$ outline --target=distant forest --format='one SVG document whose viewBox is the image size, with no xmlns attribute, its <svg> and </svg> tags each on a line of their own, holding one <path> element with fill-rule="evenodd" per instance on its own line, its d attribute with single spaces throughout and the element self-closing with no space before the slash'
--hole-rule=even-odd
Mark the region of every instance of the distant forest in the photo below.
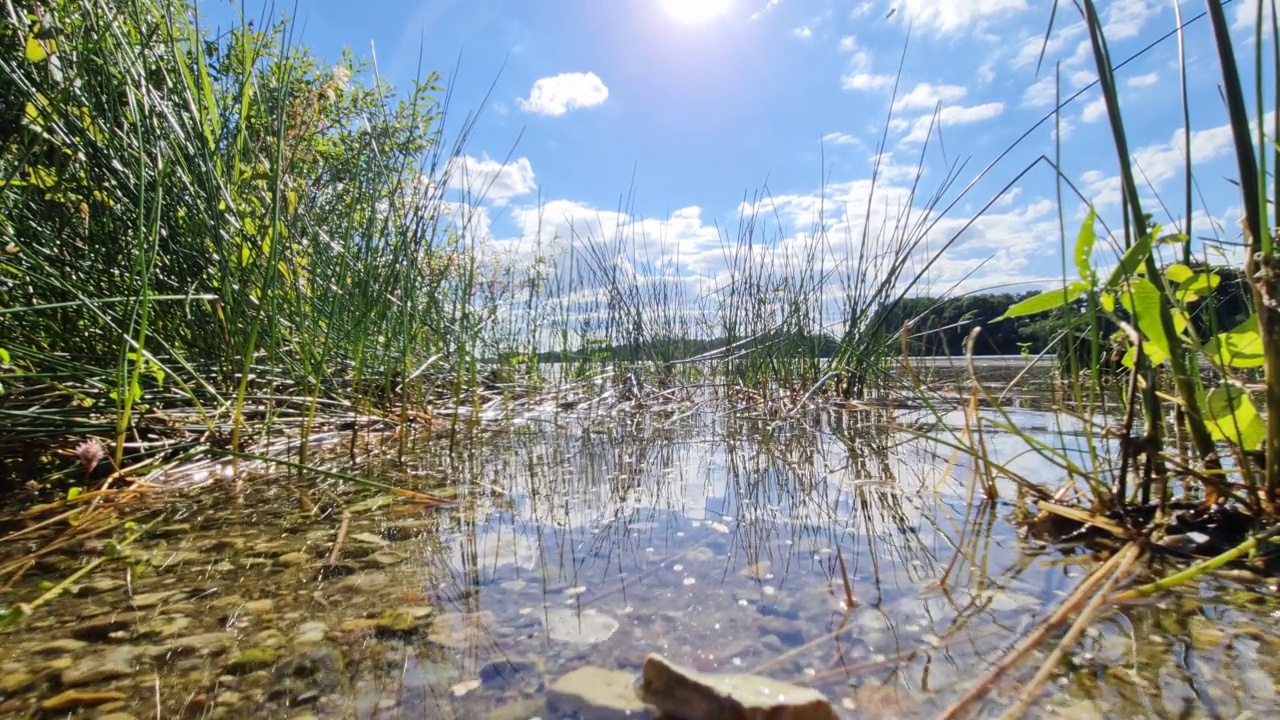
<svg viewBox="0 0 1280 720">
<path fill-rule="evenodd" d="M 1036 293 L 977 294 L 945 299 L 922 297 L 904 299 L 885 313 L 879 323 L 879 333 L 896 335 L 906 320 L 915 319 L 910 331 L 910 348 L 913 355 L 951 355 L 963 353 L 965 339 L 975 325 L 985 326 L 974 352 L 981 355 L 1015 355 L 1023 351 L 1038 352 L 1044 349 L 1053 338 L 1058 325 L 1053 316 L 1015 318 L 993 323 L 1011 305 Z M 552 351 L 539 353 L 539 362 L 578 362 L 591 359 L 632 361 L 650 359 L 686 359 L 719 350 L 730 344 L 730 339 L 720 338 L 674 338 L 642 344 L 601 344 L 571 352 Z M 815 349 L 823 358 L 835 354 L 840 339 L 827 335 L 816 337 L 784 337 L 780 336 L 762 338 L 741 346 L 744 350 L 751 345 L 787 345 L 810 354 Z"/>
<path fill-rule="evenodd" d="M 909 319 L 909 352 L 916 356 L 943 356 L 964 354 L 966 340 L 975 326 L 983 326 L 974 351 L 977 356 L 1036 354 L 1046 349 L 1066 324 L 1064 313 L 1081 314 L 1086 310 L 1082 302 L 1048 313 L 995 321 L 1012 305 L 1037 293 L 1022 293 L 974 294 L 942 299 L 930 297 L 905 298 L 885 310 L 878 323 L 870 324 L 871 329 L 893 339 L 895 350 L 898 346 L 897 333 Z M 691 338 L 673 338 L 641 344 L 596 344 L 591 347 L 569 352 L 551 351 L 538 354 L 540 362 L 579 362 L 590 359 L 631 361 L 688 359 L 724 348 L 732 341 L 722 337 L 713 339 Z M 1247 289 L 1239 272 L 1228 268 L 1215 268 L 1223 281 L 1216 294 L 1216 322 L 1210 323 L 1203 309 L 1193 310 L 1192 319 L 1202 337 L 1209 333 L 1234 326 L 1248 315 Z M 779 333 L 739 345 L 741 349 L 769 346 L 776 352 L 788 348 L 797 354 L 832 356 L 838 349 L 839 339 L 832 336 L 786 336 Z M 1105 339 L 1117 328 L 1105 320 L 1101 329 Z"/>
</svg>

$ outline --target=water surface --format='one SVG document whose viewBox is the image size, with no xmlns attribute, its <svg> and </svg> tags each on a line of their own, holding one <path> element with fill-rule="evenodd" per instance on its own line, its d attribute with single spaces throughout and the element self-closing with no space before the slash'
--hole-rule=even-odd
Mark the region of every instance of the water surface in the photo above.
<svg viewBox="0 0 1280 720">
<path fill-rule="evenodd" d="M 636 671 L 650 652 L 703 671 L 756 672 L 822 690 L 850 718 L 922 717 L 935 714 L 959 696 L 1053 608 L 1095 565 L 1087 550 L 1024 541 L 1011 520 L 1020 501 L 1010 486 L 996 503 L 969 497 L 969 466 L 944 446 L 901 430 L 903 415 L 895 410 L 786 414 L 708 407 L 676 413 L 622 412 L 608 417 L 534 416 L 500 431 L 415 441 L 402 459 L 395 443 L 360 442 L 370 454 L 350 470 L 400 487 L 456 489 L 456 504 L 440 509 L 318 478 L 264 477 L 246 482 L 237 495 L 222 485 L 185 490 L 182 502 L 132 510 L 138 522 L 156 524 L 131 544 L 122 525 L 41 556 L 0 602 L 28 601 L 105 554 L 115 553 L 5 636 L 0 654 L 0 710 L 22 715 L 71 691 L 102 694 L 80 716 L 122 709 L 136 716 L 271 717 L 548 717 L 541 704 L 548 683 L 582 665 Z M 1033 715 L 1045 717 L 1276 717 L 1276 605 L 1266 585 L 1223 579 L 1149 603 L 1107 611 L 1065 663 Z M 997 432 L 989 447 L 1025 474 L 1051 480 L 1054 468 Z M 1043 428 L 1059 445 L 1079 442 L 1063 418 L 1017 409 L 1019 426 Z M 52 528 L 0 545 L 9 570 L 57 537 Z M 980 712 L 991 716 L 1013 698 L 1043 653 L 995 690 Z"/>
</svg>

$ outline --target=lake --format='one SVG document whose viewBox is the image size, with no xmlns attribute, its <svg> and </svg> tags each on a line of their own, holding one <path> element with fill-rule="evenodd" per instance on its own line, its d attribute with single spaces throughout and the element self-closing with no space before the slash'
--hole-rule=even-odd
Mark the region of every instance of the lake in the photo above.
<svg viewBox="0 0 1280 720">
<path fill-rule="evenodd" d="M 402 458 L 395 438 L 361 436 L 354 464 L 337 445 L 333 467 L 392 485 L 441 494 L 452 501 L 443 507 L 306 474 L 252 473 L 238 489 L 224 481 L 152 491 L 105 506 L 97 522 L 73 531 L 9 524 L 0 552 L 4 605 L 31 601 L 73 576 L 64 593 L 42 604 L 0 640 L 0 714 L 66 717 L 495 718 L 614 717 L 608 709 L 582 705 L 563 679 L 587 667 L 633 677 L 651 653 L 704 673 L 754 673 L 822 692 L 845 718 L 937 716 L 1043 620 L 1097 563 L 1090 549 L 1039 543 L 1012 522 L 1024 503 L 1010 486 L 995 503 L 969 497 L 970 466 L 937 440 L 959 412 L 934 425 L 894 407 L 784 413 L 751 403 L 721 399 L 666 409 L 525 411 L 517 421 L 413 439 Z M 1280 613 L 1272 584 L 1228 574 L 1145 602 L 1108 608 L 1067 656 L 1030 715 L 1034 717 L 1276 718 Z M 969 716 L 998 716 L 1053 646 L 1052 642 L 994 687 Z M 990 450 L 1023 472 L 1050 483 L 1056 468 L 1030 454 L 1015 435 L 990 434 Z M 1017 424 L 1055 442 L 1073 442 L 1067 418 L 1019 408 Z"/>
</svg>

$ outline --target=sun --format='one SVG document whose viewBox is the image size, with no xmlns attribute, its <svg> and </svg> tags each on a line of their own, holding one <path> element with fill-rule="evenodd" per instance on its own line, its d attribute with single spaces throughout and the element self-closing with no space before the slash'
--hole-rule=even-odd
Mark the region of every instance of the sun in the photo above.
<svg viewBox="0 0 1280 720">
<path fill-rule="evenodd" d="M 729 10 L 732 0 L 659 0 L 661 6 L 668 16 L 680 23 L 693 24 L 704 23 L 722 16 Z"/>
</svg>

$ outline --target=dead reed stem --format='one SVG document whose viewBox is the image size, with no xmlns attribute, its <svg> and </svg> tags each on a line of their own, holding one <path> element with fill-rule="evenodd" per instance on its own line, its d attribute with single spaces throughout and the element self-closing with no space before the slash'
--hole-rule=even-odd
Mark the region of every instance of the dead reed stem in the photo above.
<svg viewBox="0 0 1280 720">
<path fill-rule="evenodd" d="M 1091 623 L 1117 583 L 1126 577 L 1141 554 L 1140 546 L 1136 543 L 1130 543 L 1116 556 L 1119 560 L 1102 586 L 1093 596 L 1058 645 L 1041 666 L 1034 677 L 1023 689 L 1016 703 L 1002 714 L 1000 720 L 1012 720 L 1022 716 L 1035 701 L 1044 685 L 1058 666 L 1066 652 L 1075 645 L 1081 635 Z"/>
<path fill-rule="evenodd" d="M 938 720 L 954 720 L 962 716 L 974 703 L 987 694 L 998 680 L 1037 647 L 1060 625 L 1079 610 L 1086 600 L 1091 597 L 1129 553 L 1134 544 L 1130 543 L 1120 552 L 1114 555 L 1098 568 L 1068 596 L 1056 610 L 1035 630 L 989 671 L 963 696 L 951 704 L 938 716 Z"/>
</svg>

